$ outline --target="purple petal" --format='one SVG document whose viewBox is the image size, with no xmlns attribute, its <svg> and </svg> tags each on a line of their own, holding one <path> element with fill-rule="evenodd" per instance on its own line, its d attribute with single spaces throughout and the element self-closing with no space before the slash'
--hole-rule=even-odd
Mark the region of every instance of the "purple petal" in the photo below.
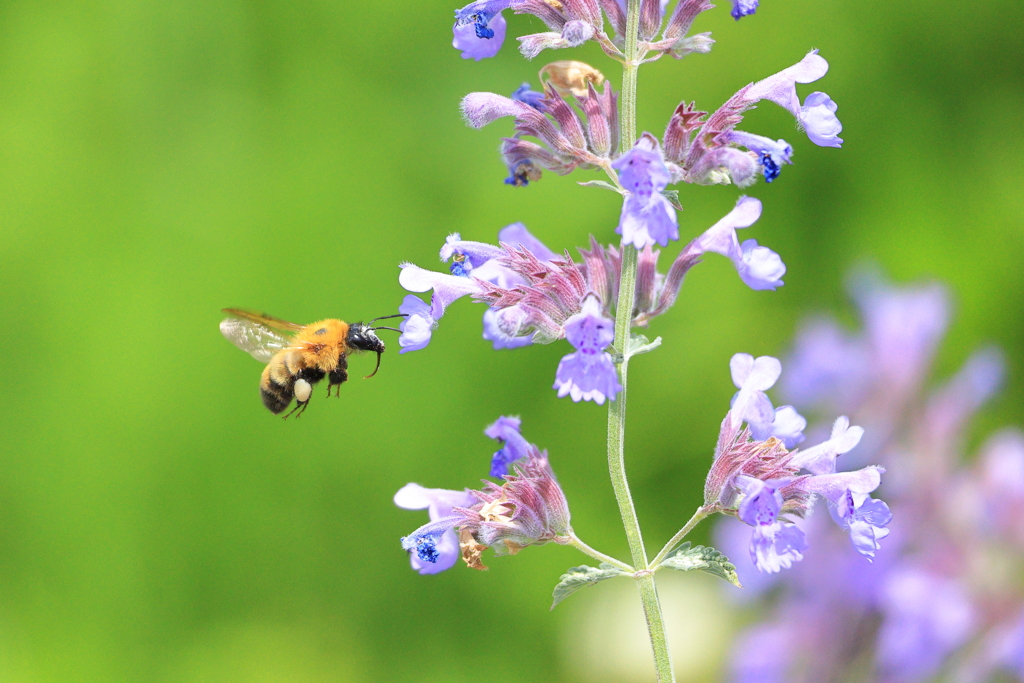
<svg viewBox="0 0 1024 683">
<path fill-rule="evenodd" d="M 400 353 L 424 349 L 429 343 L 433 330 L 436 326 L 436 322 L 431 314 L 431 306 L 427 304 L 414 295 L 410 294 L 405 297 L 402 304 L 399 308 L 399 312 L 408 315 L 399 326 L 402 333 L 398 340 L 401 348 Z"/>
<path fill-rule="evenodd" d="M 800 102 L 796 92 L 795 83 L 803 84 L 815 81 L 824 76 L 828 69 L 828 64 L 826 60 L 818 55 L 816 50 L 812 50 L 797 64 L 752 85 L 744 94 L 744 99 L 752 104 L 763 99 L 772 101 L 790 111 L 798 120 L 801 112 Z"/>
<path fill-rule="evenodd" d="M 525 248 L 540 260 L 546 262 L 558 256 L 531 234 L 524 224 L 517 222 L 504 227 L 498 234 L 498 240 L 515 248 Z"/>
<path fill-rule="evenodd" d="M 787 449 L 791 449 L 806 439 L 803 432 L 808 422 L 791 406 L 786 405 L 776 409 L 770 435 L 782 440 Z"/>
<path fill-rule="evenodd" d="M 529 455 L 529 443 L 521 436 L 520 429 L 521 419 L 508 416 L 502 416 L 484 430 L 485 435 L 502 443 L 502 447 L 493 455 L 490 472 L 491 477 L 501 477 L 506 475 L 510 464 L 525 458 Z"/>
<path fill-rule="evenodd" d="M 617 394 L 622 388 L 611 356 L 607 353 L 587 353 L 579 351 L 562 357 L 556 372 L 556 381 L 553 388 L 557 390 L 559 398 L 569 395 L 574 402 L 584 401 L 593 401 L 599 405 L 603 404 L 606 398 L 614 401 Z"/>
<path fill-rule="evenodd" d="M 795 452 L 790 464 L 795 468 L 804 469 L 814 474 L 822 475 L 833 473 L 835 469 L 835 461 L 838 456 L 848 452 L 858 445 L 864 433 L 863 428 L 858 426 L 851 427 L 848 418 L 841 415 L 834 423 L 829 441 L 805 450 Z"/>
<path fill-rule="evenodd" d="M 724 217 L 695 240 L 693 246 L 697 254 L 712 252 L 720 254 L 735 260 L 743 258 L 735 230 L 748 227 L 758 220 L 761 214 L 762 206 L 760 201 L 755 198 L 743 196 L 737 202 L 736 206 Z"/>
<path fill-rule="evenodd" d="M 730 13 L 733 18 L 738 21 L 741 17 L 753 14 L 755 13 L 758 7 L 758 0 L 733 0 L 733 7 Z"/>
<path fill-rule="evenodd" d="M 441 260 L 447 262 L 456 254 L 464 255 L 472 268 L 477 268 L 490 260 L 499 258 L 505 255 L 504 250 L 497 246 L 475 241 L 462 240 L 459 233 L 453 233 L 446 238 L 446 243 L 441 249 L 439 254 Z"/>
<path fill-rule="evenodd" d="M 500 118 L 507 116 L 520 116 L 525 111 L 531 111 L 528 105 L 494 93 L 486 92 L 474 92 L 465 96 L 460 105 L 462 113 L 468 125 L 478 129 Z"/>
<path fill-rule="evenodd" d="M 433 303 L 433 318 L 439 318 L 450 303 L 464 296 L 478 293 L 483 290 L 476 279 L 468 277 L 462 277 L 426 270 L 410 263 L 401 264 L 399 280 L 402 287 L 411 292 L 424 292 L 434 289 Z"/>
<path fill-rule="evenodd" d="M 735 486 L 743 492 L 744 497 L 737 511 L 737 517 L 747 524 L 753 526 L 774 524 L 783 502 L 781 494 L 774 488 L 770 487 L 763 481 L 744 475 L 739 475 L 735 481 Z"/>
<path fill-rule="evenodd" d="M 510 327 L 517 328 L 522 327 L 527 316 L 518 305 L 499 310 L 490 307 L 483 315 L 483 338 L 492 342 L 494 349 L 505 349 L 518 348 L 533 344 L 533 334 L 527 334 L 520 336 L 513 336 L 504 331 Z"/>
<path fill-rule="evenodd" d="M 842 130 L 842 125 L 834 114 L 838 106 L 824 92 L 814 92 L 806 98 L 804 104 L 797 117 L 798 121 L 803 125 L 810 140 L 820 146 L 841 147 L 843 140 L 837 136 Z"/>
<path fill-rule="evenodd" d="M 751 558 L 759 570 L 763 572 L 773 573 L 792 566 L 792 563 L 802 559 L 802 552 L 808 547 L 803 532 L 794 525 L 777 522 L 766 526 L 754 526 L 750 544 L 750 552 Z"/>
<path fill-rule="evenodd" d="M 479 2 L 475 2 L 456 12 L 456 23 L 453 29 L 453 47 L 462 51 L 461 58 L 479 60 L 495 56 L 500 49 L 505 38 L 507 25 L 501 10 L 510 6 L 510 0 L 486 0 Z"/>
<path fill-rule="evenodd" d="M 755 291 L 768 290 L 774 290 L 785 283 L 780 279 L 785 273 L 786 268 L 779 255 L 767 247 L 759 246 L 756 240 L 752 239 L 743 242 L 741 246 L 741 259 L 734 262 L 742 281 Z"/>
</svg>

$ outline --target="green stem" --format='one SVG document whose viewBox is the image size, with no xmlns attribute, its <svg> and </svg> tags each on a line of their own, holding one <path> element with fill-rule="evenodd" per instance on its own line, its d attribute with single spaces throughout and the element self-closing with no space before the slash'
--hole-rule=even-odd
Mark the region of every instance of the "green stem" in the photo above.
<svg viewBox="0 0 1024 683">
<path fill-rule="evenodd" d="M 582 541 L 572 532 L 568 544 L 578 549 L 582 552 L 592 557 L 631 574 L 636 570 L 630 565 L 598 551 Z"/>
<path fill-rule="evenodd" d="M 622 246 L 621 272 L 616 310 L 614 348 L 619 359 L 619 378 L 622 387 L 615 400 L 609 402 L 607 444 L 610 477 L 635 567 L 648 567 L 647 558 L 640 527 L 626 477 L 624 459 L 625 423 L 627 400 L 630 325 L 633 315 L 637 267 L 637 250 L 631 243 Z M 620 131 L 621 149 L 623 153 L 631 149 L 636 138 L 636 99 L 637 71 L 640 60 L 638 53 L 638 35 L 640 0 L 628 0 L 622 86 L 619 99 L 620 107 Z M 659 683 L 674 683 L 674 675 L 666 637 L 664 621 L 652 572 L 640 571 L 635 575 L 643 606 L 653 650 Z"/>
<path fill-rule="evenodd" d="M 701 521 L 717 511 L 713 506 L 705 507 L 701 506 L 679 532 L 676 533 L 666 544 L 656 557 L 652 560 L 648 566 L 649 570 L 654 571 L 666 557 L 693 528 Z"/>
</svg>

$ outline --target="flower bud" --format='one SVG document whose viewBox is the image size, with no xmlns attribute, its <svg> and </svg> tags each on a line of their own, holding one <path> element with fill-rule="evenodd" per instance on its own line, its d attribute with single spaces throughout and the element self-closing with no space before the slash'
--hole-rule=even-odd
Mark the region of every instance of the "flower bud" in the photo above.
<svg viewBox="0 0 1024 683">
<path fill-rule="evenodd" d="M 604 75 L 592 66 L 580 61 L 565 60 L 550 63 L 540 70 L 540 77 L 543 82 L 547 76 L 546 83 L 550 85 L 562 95 L 572 94 L 580 99 L 588 95 L 588 84 L 600 85 L 605 79 Z"/>
</svg>

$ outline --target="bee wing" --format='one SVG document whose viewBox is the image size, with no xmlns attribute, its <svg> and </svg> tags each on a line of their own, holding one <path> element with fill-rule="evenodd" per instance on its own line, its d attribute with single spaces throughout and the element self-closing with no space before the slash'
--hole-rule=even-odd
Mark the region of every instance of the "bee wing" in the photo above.
<svg viewBox="0 0 1024 683">
<path fill-rule="evenodd" d="M 232 316 L 223 320 L 220 325 L 221 333 L 237 347 L 248 353 L 257 360 L 265 363 L 270 361 L 277 353 L 291 345 L 291 335 L 286 333 L 301 330 L 302 326 L 291 323 L 264 315 L 238 309 L 223 309 Z"/>
</svg>

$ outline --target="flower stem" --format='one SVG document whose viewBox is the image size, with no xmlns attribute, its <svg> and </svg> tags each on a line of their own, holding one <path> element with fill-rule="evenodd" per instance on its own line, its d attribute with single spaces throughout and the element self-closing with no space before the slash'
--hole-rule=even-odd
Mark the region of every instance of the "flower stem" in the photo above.
<svg viewBox="0 0 1024 683">
<path fill-rule="evenodd" d="M 618 364 L 621 389 L 615 400 L 609 402 L 607 441 L 609 473 L 635 567 L 647 568 L 647 557 L 638 520 L 626 477 L 624 460 L 625 422 L 627 401 L 628 349 L 631 322 L 633 315 L 637 269 L 637 250 L 632 244 L 623 244 L 622 249 L 621 272 L 616 310 L 614 347 L 617 357 L 623 359 Z M 636 138 L 636 98 L 637 70 L 639 65 L 638 38 L 640 0 L 628 0 L 622 86 L 620 94 L 620 131 L 621 149 L 624 153 L 632 147 Z M 640 571 L 635 576 L 640 593 L 652 646 L 659 683 L 675 683 L 662 613 L 652 572 Z"/>
<path fill-rule="evenodd" d="M 652 560 L 648 566 L 649 570 L 653 571 L 692 529 L 701 521 L 717 511 L 713 506 L 700 506 L 687 523 L 666 544 L 656 557 Z"/>
<path fill-rule="evenodd" d="M 594 558 L 602 561 L 631 574 L 635 571 L 632 566 L 602 553 L 591 547 L 580 539 L 573 533 L 572 533 L 568 544 L 576 548 L 582 552 Z"/>
</svg>

